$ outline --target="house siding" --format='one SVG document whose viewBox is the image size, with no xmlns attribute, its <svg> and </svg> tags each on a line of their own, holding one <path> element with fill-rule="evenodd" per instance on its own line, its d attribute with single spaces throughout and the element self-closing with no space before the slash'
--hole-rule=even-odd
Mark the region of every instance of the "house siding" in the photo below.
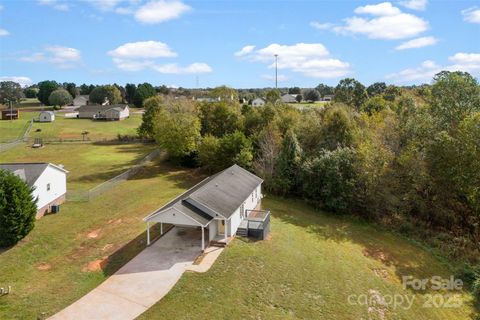
<svg viewBox="0 0 480 320">
<path fill-rule="evenodd" d="M 65 194 L 53 200 L 49 203 L 42 207 L 38 209 L 36 216 L 36 219 L 38 219 L 44 216 L 45 214 L 50 212 L 51 210 L 52 205 L 59 205 L 65 202 L 66 200 Z"/>
<path fill-rule="evenodd" d="M 258 207 L 261 201 L 261 185 L 259 185 L 249 196 L 244 202 L 244 210 L 253 210 Z M 235 234 L 240 224 L 245 216 L 241 217 L 240 208 L 238 208 L 234 213 L 229 220 L 227 224 L 228 228 L 228 236 Z"/>
<path fill-rule="evenodd" d="M 55 168 L 51 166 L 48 166 L 34 183 L 35 190 L 32 193 L 35 199 L 38 197 L 37 208 L 39 210 L 50 204 L 61 197 L 65 195 L 67 190 L 66 179 L 66 173 Z M 47 184 L 50 184 L 50 190 L 47 190 Z"/>
<path fill-rule="evenodd" d="M 209 232 L 209 241 L 212 241 L 215 237 L 217 234 L 218 229 L 217 226 L 217 220 L 212 220 L 208 226 Z"/>
</svg>

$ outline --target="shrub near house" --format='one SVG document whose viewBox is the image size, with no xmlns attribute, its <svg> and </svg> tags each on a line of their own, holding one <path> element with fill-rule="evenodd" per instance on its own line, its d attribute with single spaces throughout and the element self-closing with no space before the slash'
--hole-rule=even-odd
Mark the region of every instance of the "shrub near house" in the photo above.
<svg viewBox="0 0 480 320">
<path fill-rule="evenodd" d="M 29 187 L 20 177 L 9 171 L 0 169 L 0 247 L 6 247 L 14 245 L 23 238 L 33 229 L 37 210 L 36 203 L 32 196 L 33 188 Z"/>
</svg>

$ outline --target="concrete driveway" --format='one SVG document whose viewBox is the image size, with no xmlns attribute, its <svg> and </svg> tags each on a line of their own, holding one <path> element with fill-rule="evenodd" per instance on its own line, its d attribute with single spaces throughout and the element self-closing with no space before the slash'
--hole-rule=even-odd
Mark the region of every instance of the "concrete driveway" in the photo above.
<svg viewBox="0 0 480 320">
<path fill-rule="evenodd" d="M 91 292 L 50 318 L 56 320 L 60 319 L 91 320 L 100 319 L 105 320 L 110 319 L 121 320 L 134 319 L 149 308 L 168 293 L 184 272 L 186 267 L 191 265 L 195 259 L 201 252 L 201 235 L 199 231 L 193 228 L 181 228 L 175 227 L 158 240 L 144 250 L 119 270 Z"/>
</svg>

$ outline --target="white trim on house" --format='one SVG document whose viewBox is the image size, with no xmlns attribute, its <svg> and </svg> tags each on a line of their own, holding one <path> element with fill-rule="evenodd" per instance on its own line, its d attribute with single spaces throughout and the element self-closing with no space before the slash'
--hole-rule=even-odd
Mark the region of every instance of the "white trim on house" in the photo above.
<svg viewBox="0 0 480 320">
<path fill-rule="evenodd" d="M 239 166 L 235 165 L 215 175 L 205 179 L 162 207 L 153 212 L 142 220 L 147 223 L 147 239 L 149 244 L 150 234 L 149 235 L 150 222 L 156 222 L 160 223 L 162 228 L 164 223 L 176 225 L 208 228 L 210 241 L 218 239 L 219 233 L 218 221 L 224 221 L 225 231 L 221 236 L 226 241 L 228 237 L 234 235 L 245 217 L 246 210 L 252 210 L 258 205 L 262 198 L 261 187 L 263 180 Z M 186 223 L 186 219 L 180 219 L 176 220 L 171 217 L 173 211 L 180 213 L 189 218 L 192 223 Z M 167 218 L 167 213 L 171 214 Z M 161 218 L 165 213 L 165 218 Z M 213 225 L 211 221 L 216 221 Z M 202 249 L 204 244 L 202 241 Z M 244 212 L 239 212 L 243 209 Z"/>
</svg>

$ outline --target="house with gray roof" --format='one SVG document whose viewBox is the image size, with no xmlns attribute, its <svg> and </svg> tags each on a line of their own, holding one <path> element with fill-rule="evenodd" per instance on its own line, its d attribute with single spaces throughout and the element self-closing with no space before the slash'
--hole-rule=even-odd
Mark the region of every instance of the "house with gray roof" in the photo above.
<svg viewBox="0 0 480 320">
<path fill-rule="evenodd" d="M 73 99 L 72 104 L 73 106 L 77 106 L 88 105 L 89 103 L 89 95 L 78 95 Z"/>
<path fill-rule="evenodd" d="M 66 179 L 68 171 L 61 166 L 48 163 L 0 163 L 0 169 L 6 170 L 12 172 L 26 182 L 28 186 L 33 188 L 32 195 L 34 199 L 37 199 L 37 218 L 41 217 L 46 213 L 51 212 L 52 206 L 59 205 L 65 201 L 66 193 L 67 190 Z"/>
<path fill-rule="evenodd" d="M 111 105 L 102 105 L 95 104 L 91 105 L 84 105 L 77 108 L 78 114 L 78 118 L 90 119 L 99 120 L 123 120 L 129 117 L 129 109 L 128 105 L 123 104 Z"/>
<path fill-rule="evenodd" d="M 164 223 L 182 227 L 193 227 L 202 229 L 202 250 L 204 250 L 206 239 L 211 243 L 226 243 L 232 237 L 240 231 L 245 235 L 245 229 L 249 227 L 247 221 L 250 215 L 258 215 L 262 197 L 261 187 L 263 180 L 257 176 L 237 165 L 235 165 L 207 178 L 143 219 L 147 224 L 147 243 L 150 244 L 150 225 L 154 223 L 160 223 L 162 232 Z M 260 219 L 264 222 L 265 218 Z"/>
</svg>

